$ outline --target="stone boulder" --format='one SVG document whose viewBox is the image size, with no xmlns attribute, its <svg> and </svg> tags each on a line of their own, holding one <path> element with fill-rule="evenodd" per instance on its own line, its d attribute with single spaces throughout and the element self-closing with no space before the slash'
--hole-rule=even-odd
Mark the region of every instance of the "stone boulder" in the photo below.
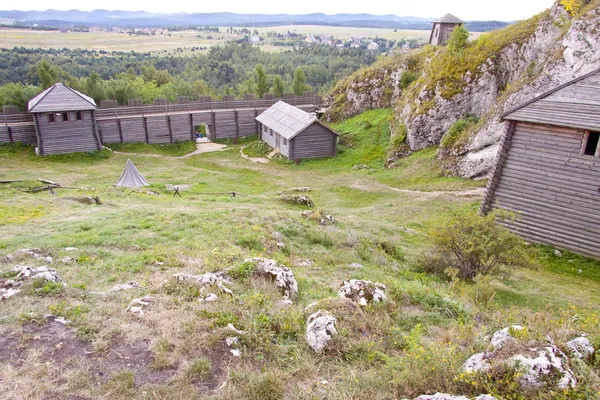
<svg viewBox="0 0 600 400">
<path fill-rule="evenodd" d="M 336 329 L 336 318 L 329 314 L 320 310 L 308 317 L 307 323 L 306 338 L 308 344 L 314 352 L 321 353 L 326 348 L 329 342 L 338 333 Z"/>
<path fill-rule="evenodd" d="M 184 273 L 178 273 L 173 275 L 174 278 L 180 281 L 190 282 L 199 286 L 200 288 L 200 292 L 203 293 L 211 287 L 216 287 L 226 294 L 232 295 L 234 293 L 223 284 L 224 280 L 222 276 L 211 272 L 200 275 L 192 275 Z"/>
<path fill-rule="evenodd" d="M 539 389 L 547 384 L 548 378 L 557 377 L 558 379 L 557 387 L 560 389 L 568 389 L 577 387 L 577 382 L 573 374 L 564 363 L 560 353 L 553 345 L 542 349 L 530 349 L 531 354 L 526 355 L 518 354 L 512 357 L 508 361 L 508 365 L 512 366 L 523 372 L 523 374 L 519 382 L 523 389 Z"/>
<path fill-rule="evenodd" d="M 386 286 L 380 283 L 374 283 L 370 281 L 351 279 L 352 280 L 347 280 L 342 283 L 338 291 L 338 295 L 341 297 L 347 298 L 362 306 L 364 306 L 376 302 L 382 302 L 386 300 L 386 294 L 385 296 Z"/>
<path fill-rule="evenodd" d="M 282 194 L 280 198 L 283 201 L 288 202 L 293 204 L 297 204 L 309 207 L 314 207 L 314 203 L 313 202 L 308 196 L 302 195 Z"/>
<path fill-rule="evenodd" d="M 587 337 L 582 336 L 572 340 L 566 343 L 566 345 L 570 352 L 575 358 L 580 359 L 588 359 L 594 354 L 595 350 Z"/>
<path fill-rule="evenodd" d="M 62 282 L 61 279 L 56 270 L 43 266 L 35 268 L 28 266 L 17 266 L 12 270 L 18 273 L 15 279 L 22 281 L 30 279 L 43 279 L 57 283 Z"/>
<path fill-rule="evenodd" d="M 140 288 L 141 286 L 138 282 L 132 281 L 123 284 L 117 285 L 116 285 L 108 291 L 111 292 L 117 292 L 135 289 Z"/>
<path fill-rule="evenodd" d="M 298 285 L 294 275 L 291 269 L 283 264 L 280 264 L 275 260 L 263 258 L 253 258 L 245 260 L 245 262 L 254 263 L 256 267 L 255 266 L 254 274 L 260 276 L 271 279 L 275 282 L 276 286 L 283 294 L 283 299 L 291 299 L 296 297 L 298 293 Z"/>
<path fill-rule="evenodd" d="M 512 325 L 514 326 L 507 327 L 501 330 L 494 333 L 491 340 L 491 344 L 494 350 L 499 350 L 503 347 L 508 343 L 517 340 L 513 337 L 515 333 L 523 331 L 525 329 L 519 325 Z"/>
<path fill-rule="evenodd" d="M 127 308 L 126 307 L 126 311 L 131 313 L 137 316 L 141 317 L 145 314 L 144 313 L 143 309 L 150 304 L 153 300 L 153 298 L 149 296 L 145 296 L 145 297 L 133 299 L 129 304 Z"/>
</svg>

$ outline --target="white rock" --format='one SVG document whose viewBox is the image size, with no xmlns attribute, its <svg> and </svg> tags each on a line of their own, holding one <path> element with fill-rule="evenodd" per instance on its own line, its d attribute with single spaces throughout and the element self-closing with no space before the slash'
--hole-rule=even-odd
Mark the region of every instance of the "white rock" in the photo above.
<svg viewBox="0 0 600 400">
<path fill-rule="evenodd" d="M 140 288 L 141 286 L 138 282 L 132 281 L 123 284 L 117 285 L 108 291 L 111 292 L 116 292 Z"/>
<path fill-rule="evenodd" d="M 72 321 L 65 319 L 65 318 L 61 316 L 57 316 L 53 314 L 46 314 L 43 316 L 47 319 L 51 319 L 54 321 L 62 324 L 65 325 L 69 324 Z"/>
<path fill-rule="evenodd" d="M 370 281 L 351 279 L 343 282 L 338 291 L 338 295 L 349 299 L 363 306 L 365 306 L 373 302 L 382 302 L 386 300 L 386 294 L 385 296 L 386 286 L 380 283 L 374 283 Z"/>
<path fill-rule="evenodd" d="M 229 337 L 225 339 L 227 346 L 232 347 L 239 344 L 239 339 L 236 337 Z"/>
<path fill-rule="evenodd" d="M 75 258 L 71 257 L 63 257 L 60 261 L 61 263 L 66 264 L 72 263 L 76 261 Z"/>
<path fill-rule="evenodd" d="M 241 351 L 238 349 L 230 349 L 230 353 L 235 357 L 241 357 Z"/>
<path fill-rule="evenodd" d="M 337 334 L 336 325 L 336 318 L 320 310 L 308 317 L 307 325 L 306 338 L 308 344 L 315 352 L 319 353 L 323 351 L 333 336 Z"/>
<path fill-rule="evenodd" d="M 63 249 L 65 250 L 63 251 L 69 252 L 78 251 L 79 249 L 75 247 L 68 247 Z"/>
<path fill-rule="evenodd" d="M 49 256 L 45 257 L 43 257 L 43 259 L 46 263 L 51 264 L 53 263 L 53 258 Z"/>
<path fill-rule="evenodd" d="M 301 267 L 308 267 L 312 266 L 313 262 L 307 259 L 300 259 L 296 261 L 295 265 Z"/>
<path fill-rule="evenodd" d="M 554 255 L 558 257 L 562 257 L 562 252 L 557 249 L 555 249 L 553 253 L 554 253 Z"/>
<path fill-rule="evenodd" d="M 149 305 L 153 300 L 153 298 L 149 296 L 145 296 L 145 297 L 134 299 L 131 301 L 126 309 L 126 311 L 131 312 L 131 313 L 139 316 L 143 316 L 144 313 L 143 310 L 144 307 Z"/>
<path fill-rule="evenodd" d="M 274 280 L 276 285 L 284 294 L 283 299 L 291 299 L 296 297 L 298 293 L 298 284 L 291 269 L 285 265 L 277 263 L 277 261 L 263 258 L 254 258 L 245 260 L 245 262 L 251 262 L 256 264 L 255 273 L 259 275 L 269 277 Z"/>
<path fill-rule="evenodd" d="M 226 328 L 227 329 L 239 335 L 243 335 L 247 332 L 240 330 L 236 329 L 234 325 L 233 324 L 229 323 Z"/>
<path fill-rule="evenodd" d="M 565 368 L 561 359 L 557 354 L 553 347 L 548 347 L 544 349 L 531 349 L 532 351 L 537 352 L 537 356 L 526 356 L 519 354 L 510 358 L 508 364 L 521 370 L 523 374 L 520 380 L 520 384 L 523 389 L 540 389 L 545 383 L 544 377 L 553 376 L 561 376 L 556 387 L 563 389 L 574 388 L 577 384 L 575 377 Z"/>
<path fill-rule="evenodd" d="M 22 291 L 17 289 L 11 288 L 0 288 L 0 300 L 5 300 L 21 292 Z"/>
<path fill-rule="evenodd" d="M 184 273 L 180 273 L 172 275 L 178 280 L 183 281 L 192 281 L 200 286 L 200 287 L 215 286 L 225 293 L 231 295 L 234 293 L 231 290 L 224 286 L 222 277 L 214 273 L 207 273 L 200 275 L 192 275 Z"/>
<path fill-rule="evenodd" d="M 491 340 L 491 344 L 494 350 L 498 350 L 502 348 L 506 344 L 511 341 L 514 341 L 515 339 L 511 334 L 511 332 L 516 332 L 521 331 L 525 328 L 519 325 L 514 325 L 510 327 L 507 327 L 501 330 L 494 333 Z"/>
<path fill-rule="evenodd" d="M 16 279 L 18 280 L 39 279 L 43 279 L 57 283 L 62 281 L 61 280 L 56 270 L 48 268 L 47 266 L 43 266 L 35 268 L 28 266 L 14 266 L 13 271 L 18 272 Z"/>
<path fill-rule="evenodd" d="M 469 373 L 473 373 L 490 370 L 491 366 L 487 359 L 489 355 L 483 352 L 482 353 L 478 353 L 472 356 L 463 364 L 462 369 L 465 372 Z"/>
<path fill-rule="evenodd" d="M 289 307 L 293 305 L 293 302 L 291 300 L 287 299 L 283 300 L 281 300 L 278 304 L 284 307 Z"/>
<path fill-rule="evenodd" d="M 574 357 L 580 359 L 586 359 L 594 354 L 595 350 L 591 344 L 588 338 L 583 336 L 572 340 L 566 343 L 566 347 L 567 346 Z"/>
<path fill-rule="evenodd" d="M 278 242 L 277 244 L 278 248 L 282 249 L 285 248 L 285 244 L 282 242 Z"/>
<path fill-rule="evenodd" d="M 437 393 L 433 395 L 422 395 L 414 399 L 417 400 L 468 400 L 470 399 L 464 396 L 458 396 L 442 393 Z"/>
<path fill-rule="evenodd" d="M 128 311 L 135 315 L 140 316 L 140 317 L 144 315 L 143 309 L 141 307 L 135 306 L 130 308 L 129 307 Z"/>
<path fill-rule="evenodd" d="M 349 265 L 350 268 L 360 269 L 364 268 L 363 265 L 362 265 L 358 263 L 354 262 L 350 264 Z"/>
<path fill-rule="evenodd" d="M 206 297 L 200 299 L 200 301 L 205 302 L 214 302 L 218 300 L 218 296 L 217 295 L 213 293 L 209 293 Z"/>
</svg>

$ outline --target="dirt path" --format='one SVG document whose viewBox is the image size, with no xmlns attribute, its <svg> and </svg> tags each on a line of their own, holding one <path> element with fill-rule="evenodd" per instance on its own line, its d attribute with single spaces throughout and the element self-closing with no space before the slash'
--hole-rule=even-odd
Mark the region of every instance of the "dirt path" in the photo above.
<svg viewBox="0 0 600 400">
<path fill-rule="evenodd" d="M 182 156 L 169 156 L 156 154 L 136 153 L 131 153 L 115 151 L 113 149 L 113 153 L 116 154 L 132 156 L 141 156 L 158 158 L 169 159 L 185 159 L 199 154 L 227 150 L 227 146 L 226 145 L 209 142 L 202 143 L 197 143 L 195 151 Z"/>
<path fill-rule="evenodd" d="M 389 189 L 393 191 L 402 193 L 419 195 L 421 199 L 426 199 L 443 195 L 449 195 L 459 197 L 482 197 L 485 192 L 485 188 L 478 188 L 466 190 L 458 191 L 430 191 L 430 192 L 414 190 L 402 189 L 395 188 L 390 186 L 385 186 Z"/>
<path fill-rule="evenodd" d="M 246 147 L 247 146 L 244 146 L 240 148 L 240 153 L 241 157 L 250 161 L 254 163 L 267 164 L 268 164 L 270 160 L 267 158 L 262 157 L 260 158 L 252 158 L 246 155 L 243 151 Z"/>
</svg>

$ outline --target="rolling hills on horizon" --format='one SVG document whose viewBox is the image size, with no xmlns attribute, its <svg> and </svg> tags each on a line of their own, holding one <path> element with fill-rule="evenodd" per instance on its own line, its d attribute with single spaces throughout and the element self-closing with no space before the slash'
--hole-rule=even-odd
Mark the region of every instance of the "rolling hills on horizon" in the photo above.
<svg viewBox="0 0 600 400">
<path fill-rule="evenodd" d="M 48 26 L 65 27 L 80 25 L 105 27 L 114 26 L 134 28 L 147 27 L 204 26 L 235 26 L 258 27 L 281 25 L 323 25 L 380 28 L 427 30 L 431 28 L 431 22 L 437 18 L 425 18 L 408 16 L 361 14 L 340 14 L 328 15 L 320 13 L 314 13 L 298 15 L 288 14 L 237 14 L 228 12 L 210 13 L 154 13 L 143 11 L 113 11 L 100 9 L 91 11 L 70 10 L 64 11 L 50 9 L 43 11 L 32 11 L 4 10 L 0 11 L 0 19 L 9 24 L 13 21 L 22 26 L 32 26 L 36 24 Z M 501 21 L 467 21 L 466 24 L 470 31 L 487 31 L 504 27 L 510 23 Z"/>
</svg>

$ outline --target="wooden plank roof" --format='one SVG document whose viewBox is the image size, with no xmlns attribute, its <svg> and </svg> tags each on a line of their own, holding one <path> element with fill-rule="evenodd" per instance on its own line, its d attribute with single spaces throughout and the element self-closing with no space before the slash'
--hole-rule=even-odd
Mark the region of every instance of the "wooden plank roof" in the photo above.
<svg viewBox="0 0 600 400">
<path fill-rule="evenodd" d="M 512 109 L 501 116 L 502 120 L 510 120 L 576 128 L 596 131 L 600 131 L 600 68 L 569 82 L 541 95 L 522 105 Z"/>
<path fill-rule="evenodd" d="M 305 129 L 309 126 L 318 121 L 316 116 L 282 101 L 279 101 L 259 115 L 256 119 L 260 123 L 276 132 L 283 137 L 289 140 Z"/>
<path fill-rule="evenodd" d="M 44 112 L 67 111 L 75 111 L 94 110 L 97 108 L 94 100 L 88 96 L 77 91 L 61 83 L 57 83 L 36 96 L 28 102 L 28 110 L 31 112 Z"/>
<path fill-rule="evenodd" d="M 458 24 L 463 24 L 464 22 L 458 18 L 453 15 L 448 13 L 434 22 L 435 23 L 439 23 Z"/>
</svg>

